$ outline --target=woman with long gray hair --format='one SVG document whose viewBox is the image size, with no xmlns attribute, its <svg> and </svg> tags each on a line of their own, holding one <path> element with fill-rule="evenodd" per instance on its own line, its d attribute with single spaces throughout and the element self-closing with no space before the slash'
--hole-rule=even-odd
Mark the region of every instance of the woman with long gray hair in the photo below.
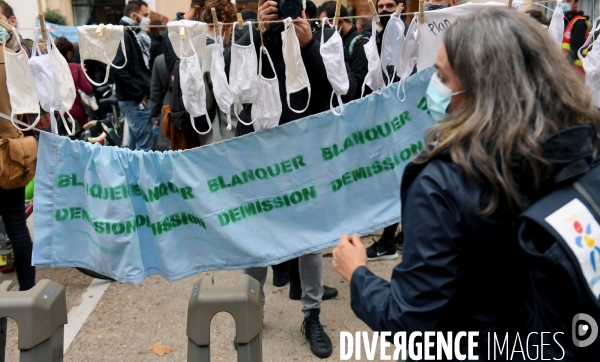
<svg viewBox="0 0 600 362">
<path fill-rule="evenodd" d="M 356 315 L 375 331 L 407 332 L 426 331 L 478 331 L 476 354 L 485 360 L 495 332 L 501 347 L 506 333 L 524 331 L 534 313 L 528 310 L 529 279 L 518 243 L 515 227 L 518 215 L 534 201 L 552 190 L 554 177 L 568 165 L 581 162 L 589 164 L 598 156 L 600 116 L 584 83 L 567 62 L 546 30 L 528 16 L 503 8 L 494 7 L 463 17 L 447 30 L 435 61 L 436 71 L 427 91 L 429 112 L 438 121 L 426 135 L 426 142 L 432 146 L 421 153 L 404 171 L 401 190 L 403 231 L 405 239 L 402 262 L 394 268 L 390 282 L 375 275 L 367 268 L 365 249 L 358 235 L 342 237 L 333 254 L 333 264 L 342 277 L 351 282 L 351 306 Z M 572 349 L 570 327 L 568 323 L 560 335 L 546 335 L 544 358 L 569 356 Z M 460 339 L 460 352 L 467 354 L 467 337 Z M 545 312 L 561 314 L 557 305 L 547 305 Z M 516 335 L 511 333 L 507 344 L 512 350 Z M 514 359 L 525 358 L 518 351 Z M 521 335 L 523 346 L 528 335 Z"/>
</svg>

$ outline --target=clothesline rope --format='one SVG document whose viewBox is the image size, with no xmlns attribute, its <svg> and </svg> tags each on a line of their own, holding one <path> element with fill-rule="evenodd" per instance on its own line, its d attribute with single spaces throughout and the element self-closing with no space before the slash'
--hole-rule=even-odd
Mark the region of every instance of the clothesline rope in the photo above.
<svg viewBox="0 0 600 362">
<path fill-rule="evenodd" d="M 147 29 L 150 28 L 163 28 L 167 27 L 166 23 L 165 25 L 158 25 L 136 26 L 124 26 L 124 28 L 132 29 L 141 28 Z M 352 16 L 338 17 L 338 19 L 349 19 L 371 18 L 374 14 L 370 14 L 366 15 L 358 15 Z M 283 23 L 285 20 L 273 20 L 269 21 L 252 21 L 251 24 L 258 24 L 263 23 L 276 24 Z M 557 0 L 544 0 L 542 1 L 534 2 L 529 5 L 536 5 L 548 3 L 557 2 Z M 411 13 L 402 13 L 403 16 L 409 15 L 418 16 L 420 12 L 415 12 Z M 395 14 L 378 14 L 378 18 L 386 17 L 390 17 Z M 219 23 L 224 26 L 231 25 L 237 25 L 239 22 L 232 22 L 228 23 Z M 26 30 L 34 30 L 37 28 L 15 28 L 19 31 Z M 321 21 L 321 18 L 314 18 L 310 19 L 305 19 L 310 22 L 315 21 Z M 212 26 L 212 23 L 207 23 L 207 25 Z M 72 26 L 69 28 L 76 28 L 76 26 Z M 248 22 L 244 21 L 244 25 Z M 294 21 L 300 21 L 295 19 L 294 19 Z"/>
</svg>

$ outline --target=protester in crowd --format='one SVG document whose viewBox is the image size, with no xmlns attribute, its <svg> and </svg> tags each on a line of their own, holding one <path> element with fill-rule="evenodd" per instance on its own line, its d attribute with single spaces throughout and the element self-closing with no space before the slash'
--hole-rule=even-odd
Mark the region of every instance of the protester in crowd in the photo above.
<svg viewBox="0 0 600 362">
<path fill-rule="evenodd" d="M 565 0 L 562 4 L 562 9 L 564 13 L 564 23 L 565 29 L 561 47 L 568 60 L 572 63 L 575 68 L 580 74 L 584 74 L 583 64 L 577 54 L 586 41 L 588 29 L 588 24 L 583 12 L 578 10 L 578 0 Z"/>
<path fill-rule="evenodd" d="M 176 20 L 194 20 L 199 21 L 201 20 L 204 9 L 205 0 L 192 0 L 189 9 L 184 13 L 179 11 L 176 15 Z M 163 47 L 165 56 L 165 60 L 169 74 L 173 73 L 173 69 L 175 62 L 178 58 L 173 49 L 173 47 L 168 36 L 168 28 L 163 37 Z"/>
<path fill-rule="evenodd" d="M 456 0 L 425 0 L 424 3 L 423 7 L 425 11 L 429 11 L 441 9 L 449 7 L 455 6 L 457 2 Z"/>
<path fill-rule="evenodd" d="M 342 237 L 333 252 L 333 265 L 343 278 L 351 282 L 351 306 L 356 315 L 375 331 L 405 332 L 434 331 L 445 334 L 451 331 L 478 331 L 478 355 L 484 357 L 490 331 L 502 336 L 509 332 L 521 331 L 534 314 L 527 315 L 526 298 L 531 286 L 522 260 L 515 227 L 518 215 L 534 201 L 556 186 L 554 176 L 578 160 L 588 164 L 598 149 L 597 133 L 600 128 L 600 115 L 582 81 L 563 59 L 549 33 L 528 16 L 500 7 L 491 7 L 464 17 L 447 29 L 435 61 L 436 71 L 427 90 L 428 108 L 446 110 L 427 134 L 425 144 L 431 145 L 406 167 L 401 186 L 403 231 L 405 240 L 402 262 L 394 268 L 390 282 L 375 275 L 366 267 L 365 249 L 358 235 Z M 467 344 L 464 338 L 460 347 L 461 353 L 466 353 Z M 569 326 L 573 317 L 563 316 Z M 547 305 L 550 314 L 555 306 Z M 546 358 L 559 357 L 546 354 Z"/>
<path fill-rule="evenodd" d="M 318 13 L 318 9 L 316 5 L 313 1 L 308 0 L 307 2 L 306 0 L 306 7 L 305 12 L 308 20 L 309 19 L 317 19 Z M 310 21 L 311 30 L 313 34 L 313 36 L 314 36 L 318 35 L 316 33 L 321 30 L 321 25 L 319 20 L 312 20 L 314 21 Z M 320 39 L 320 35 L 316 37 L 318 38 L 316 39 Z"/>
<path fill-rule="evenodd" d="M 533 9 L 531 9 L 524 12 L 536 20 L 546 28 L 548 28 L 550 21 L 546 16 L 541 10 Z"/>
<path fill-rule="evenodd" d="M 125 28 L 124 38 L 126 57 L 120 46 L 113 62 L 116 66 L 126 65 L 123 69 L 112 69 L 110 73 L 115 83 L 120 108 L 127 118 L 130 133 L 129 148 L 133 150 L 151 150 L 153 143 L 152 123 L 150 119 L 150 111 L 148 103 L 150 92 L 151 75 L 149 66 L 150 52 L 150 39 L 146 31 L 139 27 L 149 23 L 149 10 L 147 4 L 143 1 L 135 0 L 129 2 L 124 9 L 124 15 L 118 25 L 133 26 L 137 28 Z"/>
<path fill-rule="evenodd" d="M 327 79 L 327 75 L 320 52 L 320 42 L 313 34 L 305 13 L 295 20 L 293 24 L 301 51 L 301 56 L 310 82 L 311 94 L 305 89 L 289 95 L 291 106 L 296 109 L 304 109 L 308 103 L 307 109 L 301 113 L 296 113 L 290 109 L 287 102 L 285 64 L 283 58 L 282 33 L 285 24 L 267 22 L 279 18 L 276 1 L 268 1 L 260 0 L 258 11 L 258 21 L 264 21 L 265 31 L 262 36 L 266 48 L 269 53 L 274 65 L 276 75 L 278 79 L 282 106 L 282 114 L 279 121 L 279 125 L 330 109 L 329 101 L 332 93 L 332 87 Z M 300 257 L 299 262 L 304 318 L 303 328 L 312 351 L 316 356 L 323 358 L 328 357 L 332 352 L 331 340 L 324 331 L 319 318 L 323 294 L 322 273 L 322 253 L 307 254 Z M 236 44 L 249 46 L 252 35 L 257 55 L 262 56 L 263 64 L 270 64 L 268 58 L 260 52 L 261 36 L 254 26 L 251 32 L 247 31 L 240 39 L 236 38 Z M 248 268 L 244 272 L 259 280 L 262 289 L 265 283 L 267 274 L 267 268 Z M 244 135 L 254 131 L 254 127 L 238 124 L 236 135 Z M 247 122 L 251 120 L 250 113 L 250 107 L 245 106 L 239 117 Z M 270 66 L 263 66 L 262 75 L 266 78 L 273 78 L 274 74 Z M 226 71 L 228 75 L 231 62 L 231 53 L 225 51 Z"/>
<path fill-rule="evenodd" d="M 164 48 L 162 43 L 166 28 L 163 24 L 161 20 L 155 20 L 150 23 L 149 33 L 151 41 L 150 50 L 149 49 L 150 56 L 149 67 L 151 71 L 152 71 L 155 58 L 164 53 Z"/>
<path fill-rule="evenodd" d="M 362 34 L 367 37 L 370 37 L 372 34 L 372 17 L 362 17 L 357 19 L 356 23 L 356 27 L 358 31 Z"/>
<path fill-rule="evenodd" d="M 367 256 L 369 261 L 380 260 L 392 260 L 398 258 L 397 247 L 403 244 L 403 238 L 402 233 L 397 233 L 399 223 L 395 223 L 384 228 L 381 237 L 372 244 L 367 250 Z M 404 0 L 400 1 L 390 0 L 379 0 L 377 4 L 378 15 L 383 15 L 379 20 L 384 29 L 376 34 L 377 45 L 379 53 L 381 54 L 381 45 L 384 32 L 391 15 L 395 13 L 400 3 L 404 8 L 403 13 L 406 9 Z M 384 74 L 384 79 L 390 78 L 394 75 L 394 66 L 388 66 L 387 73 L 387 78 Z M 392 81 L 398 81 L 399 79 L 396 75 Z"/>
<path fill-rule="evenodd" d="M 365 77 L 368 72 L 368 61 L 365 54 L 364 45 L 368 42 L 368 38 L 361 34 L 349 19 L 344 18 L 349 17 L 348 11 L 344 5 L 341 5 L 339 14 L 343 19 L 339 19 L 337 26 L 342 37 L 344 52 L 344 59 L 351 69 L 348 73 L 350 84 L 350 88 L 347 94 L 342 97 L 342 101 L 347 102 L 360 98 L 363 84 Z M 330 23 L 334 20 L 336 8 L 336 1 L 326 1 L 318 9 L 320 19 L 328 16 Z M 334 101 L 334 106 L 338 103 Z"/>
<path fill-rule="evenodd" d="M 154 64 L 152 69 L 151 86 L 150 105 L 151 113 L 150 117 L 153 122 L 153 150 L 163 151 L 169 149 L 170 147 L 169 141 L 166 139 L 162 130 L 162 122 L 164 114 L 161 112 L 164 106 L 169 105 L 170 93 L 170 74 L 169 74 L 166 66 L 165 55 L 161 54 L 154 59 Z"/>
<path fill-rule="evenodd" d="M 55 45 L 63 57 L 67 60 L 76 89 L 80 89 L 84 93 L 90 95 L 93 91 L 92 86 L 83 73 L 80 63 L 71 62 L 74 54 L 74 46 L 66 37 L 60 37 L 55 40 Z M 89 121 L 88 116 L 84 110 L 79 92 L 76 92 L 76 96 L 74 104 L 69 112 L 74 119 L 82 126 Z"/>
<path fill-rule="evenodd" d="M 26 223 L 25 206 L 25 187 L 7 190 L 0 188 L 0 214 L 14 253 L 14 260 L 20 291 L 30 290 L 35 284 L 35 269 L 31 264 L 32 248 L 32 240 Z M 4 56 L 4 49 L 0 49 L 0 112 L 6 115 L 11 115 L 11 106 L 8 92 Z M 0 138 L 7 139 L 22 137 L 22 132 L 16 129 L 10 121 L 0 116 Z M 0 1 L 0 19 L 6 21 L 14 27 L 17 27 L 17 19 L 11 6 L 6 1 Z M 12 33 L 6 34 L 7 30 L 0 26 L 0 43 L 6 36 L 6 47 L 15 51 L 21 51 L 21 46 L 16 42 L 16 38 Z M 28 51 L 24 46 L 23 51 Z"/>
</svg>

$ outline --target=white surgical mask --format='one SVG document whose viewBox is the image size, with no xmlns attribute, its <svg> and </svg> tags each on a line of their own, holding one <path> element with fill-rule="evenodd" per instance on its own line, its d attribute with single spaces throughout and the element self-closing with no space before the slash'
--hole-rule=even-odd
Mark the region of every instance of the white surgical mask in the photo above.
<svg viewBox="0 0 600 362">
<path fill-rule="evenodd" d="M 558 0 L 557 4 L 554 11 L 551 21 L 549 25 L 548 30 L 551 36 L 555 41 L 558 46 L 561 48 L 564 31 L 564 20 L 563 22 L 564 15 L 562 7 L 562 1 Z"/>
<path fill-rule="evenodd" d="M 47 35 L 46 45 L 48 53 L 42 55 L 39 49 L 39 28 L 36 28 L 33 47 L 33 54 L 29 61 L 29 65 L 31 70 L 34 82 L 42 109 L 50 113 L 52 133 L 58 134 L 58 129 L 55 118 L 54 111 L 59 111 L 63 124 L 69 135 L 74 134 L 74 121 L 72 117 L 68 112 L 72 107 L 75 100 L 75 85 L 67 63 L 63 56 L 59 53 L 50 34 Z M 67 124 L 63 113 L 67 113 L 71 124 L 71 129 Z"/>
<path fill-rule="evenodd" d="M 180 59 L 191 56 L 195 54 L 200 58 L 204 58 L 205 56 L 207 24 L 198 21 L 186 20 L 181 20 L 179 21 L 172 21 L 167 24 L 168 32 L 168 36 L 176 56 Z M 179 39 L 181 38 L 180 33 L 180 28 L 184 28 L 187 34 L 191 34 L 191 43 L 189 40 L 180 45 Z"/>
<path fill-rule="evenodd" d="M 197 133 L 202 135 L 207 134 L 212 130 L 212 121 L 208 120 L 209 129 L 205 132 L 198 131 L 195 125 L 194 118 L 207 114 L 206 105 L 206 99 L 205 88 L 200 61 L 195 51 L 193 55 L 181 58 L 179 66 L 180 78 L 180 84 L 182 95 L 182 100 L 186 110 L 190 115 L 191 125 Z M 194 48 L 191 39 L 191 34 L 186 30 L 186 38 L 193 50 Z M 183 47 L 183 40 L 180 36 L 179 41 L 180 47 Z"/>
<path fill-rule="evenodd" d="M 245 125 L 249 125 L 253 122 L 246 123 L 241 120 L 238 115 L 241 110 L 242 104 L 251 104 L 256 103 L 258 92 L 256 85 L 258 79 L 257 70 L 258 64 L 256 50 L 253 42 L 254 38 L 251 22 L 246 22 L 250 33 L 250 45 L 244 46 L 235 44 L 235 30 L 232 33 L 231 61 L 229 79 L 229 83 L 234 99 L 234 111 L 239 122 Z"/>
<path fill-rule="evenodd" d="M 225 64 L 223 54 L 223 39 L 219 32 L 217 36 L 216 34 L 217 41 L 215 46 L 212 51 L 212 58 L 210 74 L 212 83 L 214 97 L 220 109 L 227 117 L 227 129 L 231 131 L 231 107 L 233 103 L 233 95 L 229 86 L 225 72 Z M 221 22 L 218 26 L 222 27 Z"/>
<path fill-rule="evenodd" d="M 10 52 L 3 46 L 6 72 L 6 83 L 11 106 L 11 113 L 10 118 L 14 127 L 22 131 L 26 131 L 35 127 L 40 119 L 40 111 L 38 94 L 35 87 L 26 52 L 22 47 L 18 53 Z M 19 128 L 16 124 L 14 118 L 14 114 L 38 114 L 36 120 L 29 126 L 23 129 Z M 13 34 L 16 38 L 15 40 L 21 48 L 21 40 L 17 32 L 13 27 Z M 8 34 L 5 32 L 3 41 L 5 44 L 8 39 Z"/>
<path fill-rule="evenodd" d="M 87 25 L 78 27 L 78 35 L 81 63 L 85 76 L 93 85 L 100 86 L 106 84 L 108 81 L 111 66 L 117 69 L 123 69 L 127 63 L 127 58 L 124 40 L 124 27 L 120 25 L 107 25 L 101 24 L 91 26 Z M 98 83 L 89 77 L 85 69 L 84 61 L 88 59 L 95 60 L 103 63 L 107 65 L 105 78 L 102 83 Z M 119 43 L 125 58 L 125 63 L 120 66 L 116 66 L 112 63 L 118 51 Z"/>
<path fill-rule="evenodd" d="M 339 32 L 334 32 L 327 42 L 324 41 L 324 31 L 321 31 L 321 40 L 320 51 L 325 67 L 327 73 L 327 77 L 333 89 L 332 95 L 330 101 L 331 112 L 337 115 L 343 114 L 343 104 L 341 96 L 347 94 L 349 87 L 349 81 L 345 66 L 343 42 Z M 337 97 L 341 112 L 341 113 L 336 113 L 332 103 L 334 93 Z M 328 18 L 324 17 L 322 20 L 322 29 L 324 28 Z"/>
<path fill-rule="evenodd" d="M 368 61 L 368 72 L 366 75 L 362 86 L 361 97 L 364 93 L 365 89 L 365 85 L 375 92 L 379 89 L 385 87 L 385 83 L 383 77 L 381 67 L 381 63 L 376 43 L 376 36 L 371 36 L 368 41 L 364 46 L 365 55 Z M 376 22 L 374 17 L 372 23 L 373 29 L 376 29 Z"/>
<path fill-rule="evenodd" d="M 142 27 L 147 27 L 150 23 L 150 18 L 148 17 L 144 17 L 139 14 L 135 14 L 142 20 L 139 21 L 139 25 Z"/>
<path fill-rule="evenodd" d="M 405 39 L 404 33 L 405 27 L 404 23 L 398 16 L 392 15 L 391 16 L 384 31 L 381 48 L 381 66 L 385 75 L 386 75 L 388 85 L 392 82 L 400 64 L 400 52 Z M 387 68 L 389 66 L 394 66 L 394 71 L 390 80 Z"/>
<path fill-rule="evenodd" d="M 587 86 L 592 90 L 593 102 L 596 107 L 600 107 L 600 37 L 596 38 L 591 49 L 585 57 L 581 54 L 581 49 L 587 49 L 592 42 L 594 34 L 596 31 L 600 30 L 600 23 L 598 23 L 595 29 L 592 30 L 588 36 L 587 40 L 578 52 L 578 56 L 582 61 L 585 72 L 585 81 Z"/>
<path fill-rule="evenodd" d="M 285 67 L 286 81 L 286 90 L 287 102 L 289 109 L 296 113 L 303 113 L 308 107 L 310 103 L 310 99 L 311 91 L 310 84 L 301 54 L 299 43 L 291 17 L 284 20 L 284 30 L 281 35 L 282 37 L 283 49 L 283 57 L 286 68 Z M 296 110 L 291 107 L 290 102 L 290 95 L 306 88 L 308 91 L 308 101 L 305 108 L 301 110 Z"/>
<path fill-rule="evenodd" d="M 397 89 L 397 97 L 400 101 L 404 101 L 406 98 L 406 93 L 404 90 L 404 85 L 407 79 L 413 71 L 419 57 L 420 45 L 420 37 L 418 31 L 418 23 L 416 18 L 414 18 L 410 25 L 400 53 L 400 65 L 398 71 L 398 75 L 401 79 L 400 84 Z M 404 97 L 400 99 L 400 89 L 402 89 L 404 93 Z"/>
<path fill-rule="evenodd" d="M 267 50 L 261 45 L 261 50 L 267 57 L 271 66 L 274 76 L 273 78 L 267 79 L 262 76 L 262 61 L 263 57 L 261 55 L 259 62 L 258 89 L 258 96 L 257 101 L 253 106 L 251 110 L 251 116 L 253 120 L 253 124 L 255 131 L 258 131 L 275 127 L 278 125 L 282 112 L 282 105 L 280 96 L 278 79 L 270 56 Z"/>
</svg>

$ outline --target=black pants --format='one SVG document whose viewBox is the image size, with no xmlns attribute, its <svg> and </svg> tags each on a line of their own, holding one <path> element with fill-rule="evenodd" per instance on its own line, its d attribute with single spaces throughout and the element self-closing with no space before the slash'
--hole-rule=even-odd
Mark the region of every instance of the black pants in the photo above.
<svg viewBox="0 0 600 362">
<path fill-rule="evenodd" d="M 0 188 L 0 214 L 4 223 L 7 234 L 13 248 L 16 268 L 17 276 L 21 291 L 31 289 L 35 284 L 35 268 L 31 265 L 32 249 L 32 240 L 26 223 L 25 208 L 25 188 L 6 190 Z"/>
</svg>

